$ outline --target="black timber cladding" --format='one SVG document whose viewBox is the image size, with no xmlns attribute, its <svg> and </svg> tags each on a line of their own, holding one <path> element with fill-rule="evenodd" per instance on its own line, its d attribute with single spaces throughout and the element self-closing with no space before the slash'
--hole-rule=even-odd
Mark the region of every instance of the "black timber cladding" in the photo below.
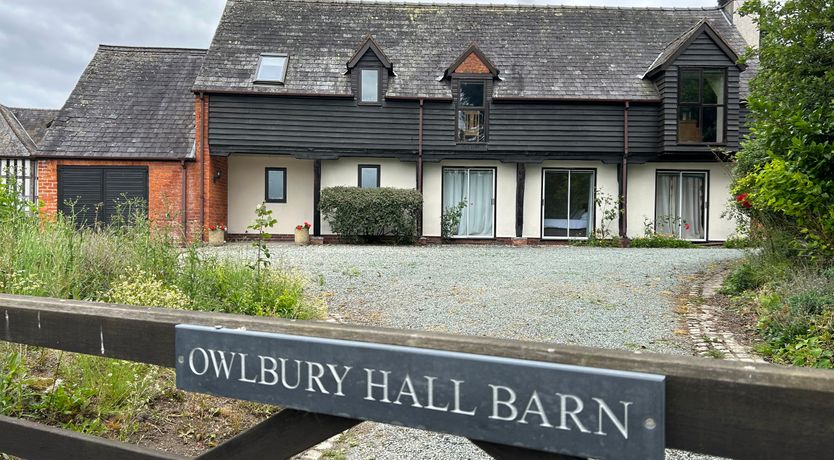
<svg viewBox="0 0 834 460">
<path fill-rule="evenodd" d="M 726 143 L 722 146 L 731 150 L 737 150 L 739 143 L 739 80 L 740 72 L 738 68 L 716 44 L 707 35 L 702 33 L 674 62 L 666 71 L 660 74 L 657 81 L 658 89 L 663 99 L 663 114 L 661 118 L 662 149 L 664 153 L 698 155 L 711 158 L 710 147 L 706 145 L 679 145 L 677 130 L 678 90 L 679 68 L 686 67 L 718 67 L 727 69 L 727 77 L 726 88 L 727 92 L 726 107 Z"/>
<path fill-rule="evenodd" d="M 386 100 L 383 107 L 359 105 L 352 98 L 275 97 L 214 94 L 209 99 L 210 142 L 212 154 L 251 153 L 291 154 L 298 157 L 323 158 L 342 156 L 387 156 L 413 159 L 417 151 L 419 108 L 418 101 Z M 546 159 L 597 159 L 614 162 L 623 156 L 623 103 L 561 103 L 493 102 L 490 108 L 490 138 L 487 146 L 458 145 L 455 141 L 455 110 L 453 102 L 427 101 L 424 105 L 424 154 L 427 159 L 458 158 L 513 159 L 526 156 L 531 161 Z M 629 119 L 629 146 L 632 157 L 650 159 L 657 155 L 659 104 L 631 104 Z"/>
<path fill-rule="evenodd" d="M 111 166 L 103 167 L 81 166 L 58 166 L 58 196 L 59 210 L 66 215 L 74 215 L 79 226 L 92 226 L 95 222 L 110 223 L 117 214 L 121 202 L 122 211 L 126 210 L 125 206 L 128 200 L 140 199 L 146 211 L 148 198 L 148 167 L 131 167 Z"/>
</svg>

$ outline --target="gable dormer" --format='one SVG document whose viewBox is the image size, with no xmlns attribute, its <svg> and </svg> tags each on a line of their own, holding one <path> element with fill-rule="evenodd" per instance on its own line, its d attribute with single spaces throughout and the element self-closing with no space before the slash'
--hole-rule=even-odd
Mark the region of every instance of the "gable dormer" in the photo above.
<svg viewBox="0 0 834 460">
<path fill-rule="evenodd" d="M 488 142 L 489 107 L 492 99 L 493 81 L 498 76 L 499 70 L 474 42 L 445 70 L 443 78 L 449 78 L 451 82 L 451 89 L 456 108 L 456 115 L 455 140 L 457 144 L 483 145 Z"/>
<path fill-rule="evenodd" d="M 738 62 L 738 54 L 713 28 L 706 19 L 702 19 L 669 43 L 659 54 L 642 78 L 655 82 L 662 99 L 662 150 L 664 154 L 708 156 L 713 148 L 721 147 L 733 150 L 738 149 L 739 105 L 739 75 L 746 67 Z"/>
<path fill-rule="evenodd" d="M 388 78 L 393 72 L 393 64 L 369 33 L 346 65 L 351 76 L 351 85 L 358 104 L 365 105 L 381 105 L 387 88 Z"/>
</svg>

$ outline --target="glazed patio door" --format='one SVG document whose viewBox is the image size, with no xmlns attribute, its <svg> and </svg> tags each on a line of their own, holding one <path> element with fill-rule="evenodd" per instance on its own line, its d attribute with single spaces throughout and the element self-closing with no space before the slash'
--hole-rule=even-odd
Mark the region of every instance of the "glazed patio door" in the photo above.
<svg viewBox="0 0 834 460">
<path fill-rule="evenodd" d="M 663 234 L 671 235 L 681 239 L 692 240 L 705 240 L 707 223 L 706 218 L 706 192 L 707 174 L 703 172 L 675 171 L 657 171 L 656 195 L 655 232 Z"/>
<path fill-rule="evenodd" d="M 443 210 L 453 208 L 463 201 L 466 205 L 462 211 L 458 230 L 454 236 L 458 237 L 483 238 L 494 238 L 495 194 L 495 170 L 491 169 L 465 168 L 443 168 Z"/>
<path fill-rule="evenodd" d="M 545 169 L 543 173 L 542 230 L 542 237 L 555 239 L 586 238 L 593 232 L 594 214 L 595 172 L 591 170 Z"/>
</svg>

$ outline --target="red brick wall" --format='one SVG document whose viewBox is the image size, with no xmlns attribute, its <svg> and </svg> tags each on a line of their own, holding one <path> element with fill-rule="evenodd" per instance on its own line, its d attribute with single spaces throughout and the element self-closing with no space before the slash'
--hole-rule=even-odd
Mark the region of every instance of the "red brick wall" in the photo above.
<svg viewBox="0 0 834 460">
<path fill-rule="evenodd" d="M 207 121 L 208 117 L 208 96 L 205 94 L 203 105 L 199 96 L 195 96 L 196 132 L 196 143 L 198 150 L 202 145 L 202 151 L 198 153 L 197 161 L 202 165 L 204 173 L 204 185 L 205 195 L 203 204 L 204 214 L 204 227 L 221 224 L 228 225 L 228 197 L 227 193 L 228 181 L 228 164 L 227 157 L 211 157 L 208 139 L 203 137 L 208 131 Z M 207 239 L 207 235 L 204 228 L 203 238 Z M 202 109 L 204 105 L 206 109 L 204 113 Z M 205 157 L 206 161 L 202 161 Z"/>
<path fill-rule="evenodd" d="M 489 68 L 479 59 L 477 55 L 474 52 L 469 54 L 466 58 L 454 71 L 456 73 L 485 74 L 490 72 Z"/>
<path fill-rule="evenodd" d="M 63 165 L 84 166 L 144 166 L 148 168 L 149 194 L 148 211 L 150 219 L 157 223 L 176 226 L 177 229 L 181 228 L 183 216 L 182 187 L 183 174 L 187 174 L 186 213 L 189 236 L 194 235 L 199 225 L 199 198 L 198 194 L 199 170 L 196 163 L 192 161 L 186 161 L 184 170 L 182 163 L 175 161 L 145 161 L 99 160 L 49 159 L 38 160 L 38 183 L 39 199 L 43 201 L 42 212 L 49 215 L 58 211 L 57 178 L 58 167 Z"/>
</svg>

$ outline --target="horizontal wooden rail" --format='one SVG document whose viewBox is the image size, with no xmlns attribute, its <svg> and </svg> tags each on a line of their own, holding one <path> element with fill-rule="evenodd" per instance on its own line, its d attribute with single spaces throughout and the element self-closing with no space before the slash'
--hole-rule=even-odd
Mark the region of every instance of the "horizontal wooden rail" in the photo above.
<svg viewBox="0 0 834 460">
<path fill-rule="evenodd" d="M 334 324 L 325 322 L 299 321 L 93 303 L 18 296 L 0 295 L 0 340 L 173 367 L 175 328 L 176 324 L 194 324 L 416 347 L 666 375 L 666 430 L 668 447 L 701 453 L 739 458 L 820 458 L 834 453 L 834 372 L 819 370 L 717 360 L 671 355 L 641 353 L 552 344 Z"/>
<path fill-rule="evenodd" d="M 76 432 L 0 415 L 0 452 L 28 459 L 51 458 L 71 460 L 106 459 L 139 460 L 177 460 L 187 458 L 178 455 L 125 443 L 82 434 Z"/>
</svg>

